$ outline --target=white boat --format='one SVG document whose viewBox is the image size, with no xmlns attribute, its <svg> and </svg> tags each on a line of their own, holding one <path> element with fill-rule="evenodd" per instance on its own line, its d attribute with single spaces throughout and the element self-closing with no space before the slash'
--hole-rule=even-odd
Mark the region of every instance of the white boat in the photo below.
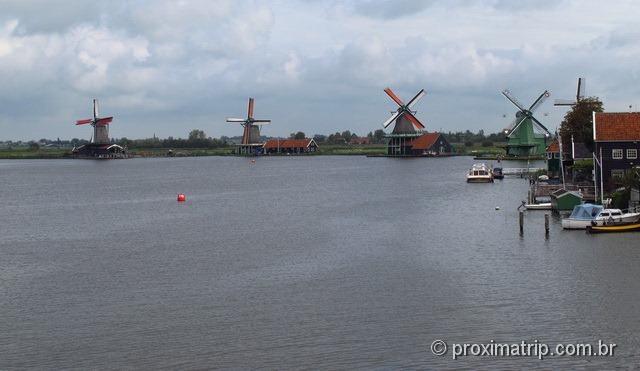
<svg viewBox="0 0 640 371">
<path fill-rule="evenodd" d="M 489 183 L 494 181 L 493 175 L 491 169 L 483 163 L 477 163 L 479 164 L 474 164 L 467 174 L 466 179 L 467 177 L 467 182 L 472 183 Z"/>
<path fill-rule="evenodd" d="M 624 224 L 636 222 L 640 220 L 640 213 L 625 213 L 618 209 L 605 209 L 603 206 L 586 203 L 575 206 L 570 216 L 561 220 L 563 229 L 586 229 L 587 226 L 603 226 Z"/>
<path fill-rule="evenodd" d="M 552 208 L 552 204 L 550 203 L 536 203 L 532 204 L 525 204 L 524 207 L 528 210 L 551 210 Z"/>
</svg>

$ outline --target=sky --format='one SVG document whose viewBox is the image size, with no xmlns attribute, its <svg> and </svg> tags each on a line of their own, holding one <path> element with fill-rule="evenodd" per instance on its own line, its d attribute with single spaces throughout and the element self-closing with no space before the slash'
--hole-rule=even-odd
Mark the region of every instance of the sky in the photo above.
<svg viewBox="0 0 640 371">
<path fill-rule="evenodd" d="M 575 97 L 577 77 L 586 77 L 586 94 L 602 98 L 606 111 L 640 110 L 640 2 L 635 1 L 545 0 L 530 1 L 490 0 L 355 0 L 351 1 L 317 0 L 258 1 L 254 0 L 125 0 L 103 1 L 75 0 L 0 0 L 0 140 L 27 140 L 45 138 L 90 138 L 90 128 L 74 126 L 74 120 L 91 116 L 91 99 L 99 98 L 101 116 L 115 116 L 110 130 L 112 137 L 186 137 L 191 129 L 202 129 L 211 137 L 242 135 L 238 124 L 225 123 L 225 117 L 245 117 L 248 97 L 255 97 L 255 118 L 273 120 L 261 130 L 264 136 L 285 136 L 296 130 L 310 135 L 349 130 L 362 136 L 379 128 L 397 106 L 382 90 L 388 86 L 407 101 L 423 87 L 428 93 L 416 106 L 417 115 L 429 131 L 481 130 L 495 133 L 512 122 L 516 108 L 499 93 L 506 87 L 526 106 L 548 88 L 552 95 L 534 115 L 554 132 L 567 108 L 553 107 L 553 100 Z"/>
</svg>

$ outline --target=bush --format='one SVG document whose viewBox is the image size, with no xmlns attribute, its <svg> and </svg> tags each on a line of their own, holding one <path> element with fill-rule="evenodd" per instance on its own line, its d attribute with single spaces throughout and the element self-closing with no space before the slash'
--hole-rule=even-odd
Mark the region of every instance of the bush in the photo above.
<svg viewBox="0 0 640 371">
<path fill-rule="evenodd" d="M 474 143 L 471 141 L 465 141 L 464 144 L 467 147 L 472 147 Z"/>
<path fill-rule="evenodd" d="M 482 147 L 489 147 L 493 146 L 493 142 L 489 141 L 483 141 L 482 143 Z"/>
</svg>

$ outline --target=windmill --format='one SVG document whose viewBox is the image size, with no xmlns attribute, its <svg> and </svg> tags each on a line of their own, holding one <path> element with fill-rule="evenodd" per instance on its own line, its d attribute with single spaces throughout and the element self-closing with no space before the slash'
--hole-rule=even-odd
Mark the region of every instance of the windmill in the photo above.
<svg viewBox="0 0 640 371">
<path fill-rule="evenodd" d="M 114 117 L 98 118 L 98 100 L 93 98 L 93 118 L 77 120 L 75 125 L 81 125 L 90 124 L 93 128 L 93 133 L 90 142 L 97 144 L 109 144 L 109 137 L 108 128 Z"/>
<path fill-rule="evenodd" d="M 126 149 L 116 144 L 111 144 L 109 136 L 109 124 L 113 121 L 113 117 L 108 117 L 100 118 L 98 111 L 98 100 L 93 98 L 93 118 L 77 120 L 75 125 L 84 125 L 89 124 L 93 127 L 93 131 L 90 143 L 83 145 L 77 148 L 75 146 L 72 151 L 73 157 L 87 158 L 104 159 L 127 158 L 128 154 Z"/>
<path fill-rule="evenodd" d="M 398 106 L 397 110 L 392 112 L 392 116 L 382 124 L 384 128 L 389 127 L 394 120 L 395 124 L 393 131 L 394 134 L 404 134 L 416 133 L 416 129 L 420 130 L 426 128 L 415 116 L 416 111 L 412 110 L 413 106 L 427 93 L 422 89 L 406 104 L 388 87 L 383 90 Z"/>
<path fill-rule="evenodd" d="M 581 77 L 579 79 L 578 77 L 576 97 L 575 100 L 556 99 L 553 106 L 573 106 L 580 102 L 584 98 L 585 92 L 586 79 Z"/>
<path fill-rule="evenodd" d="M 542 155 L 546 147 L 546 140 L 551 134 L 547 128 L 537 119 L 533 115 L 534 111 L 551 95 L 546 89 L 527 109 L 514 97 L 510 91 L 505 89 L 502 93 L 517 109 L 515 120 L 504 130 L 507 140 L 506 150 L 508 155 L 512 156 L 525 157 Z M 538 134 L 533 130 L 537 128 Z"/>
<path fill-rule="evenodd" d="M 238 148 L 239 154 L 255 154 L 256 150 L 262 146 L 260 139 L 260 126 L 271 123 L 271 120 L 258 120 L 253 117 L 254 107 L 254 99 L 249 97 L 247 117 L 246 119 L 236 118 L 227 118 L 225 122 L 234 123 L 240 123 L 244 128 L 241 143 Z"/>
</svg>

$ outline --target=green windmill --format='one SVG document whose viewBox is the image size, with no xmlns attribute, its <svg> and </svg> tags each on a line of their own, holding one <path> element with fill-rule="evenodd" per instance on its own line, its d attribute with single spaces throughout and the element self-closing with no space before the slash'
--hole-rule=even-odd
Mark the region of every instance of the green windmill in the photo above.
<svg viewBox="0 0 640 371">
<path fill-rule="evenodd" d="M 546 89 L 531 105 L 527 110 L 507 89 L 501 92 L 509 101 L 517 107 L 516 117 L 509 127 L 505 128 L 504 131 L 507 140 L 506 151 L 507 156 L 518 157 L 523 157 L 540 156 L 544 154 L 548 139 L 551 135 L 548 129 L 538 120 L 533 116 L 533 112 L 551 95 Z"/>
</svg>

